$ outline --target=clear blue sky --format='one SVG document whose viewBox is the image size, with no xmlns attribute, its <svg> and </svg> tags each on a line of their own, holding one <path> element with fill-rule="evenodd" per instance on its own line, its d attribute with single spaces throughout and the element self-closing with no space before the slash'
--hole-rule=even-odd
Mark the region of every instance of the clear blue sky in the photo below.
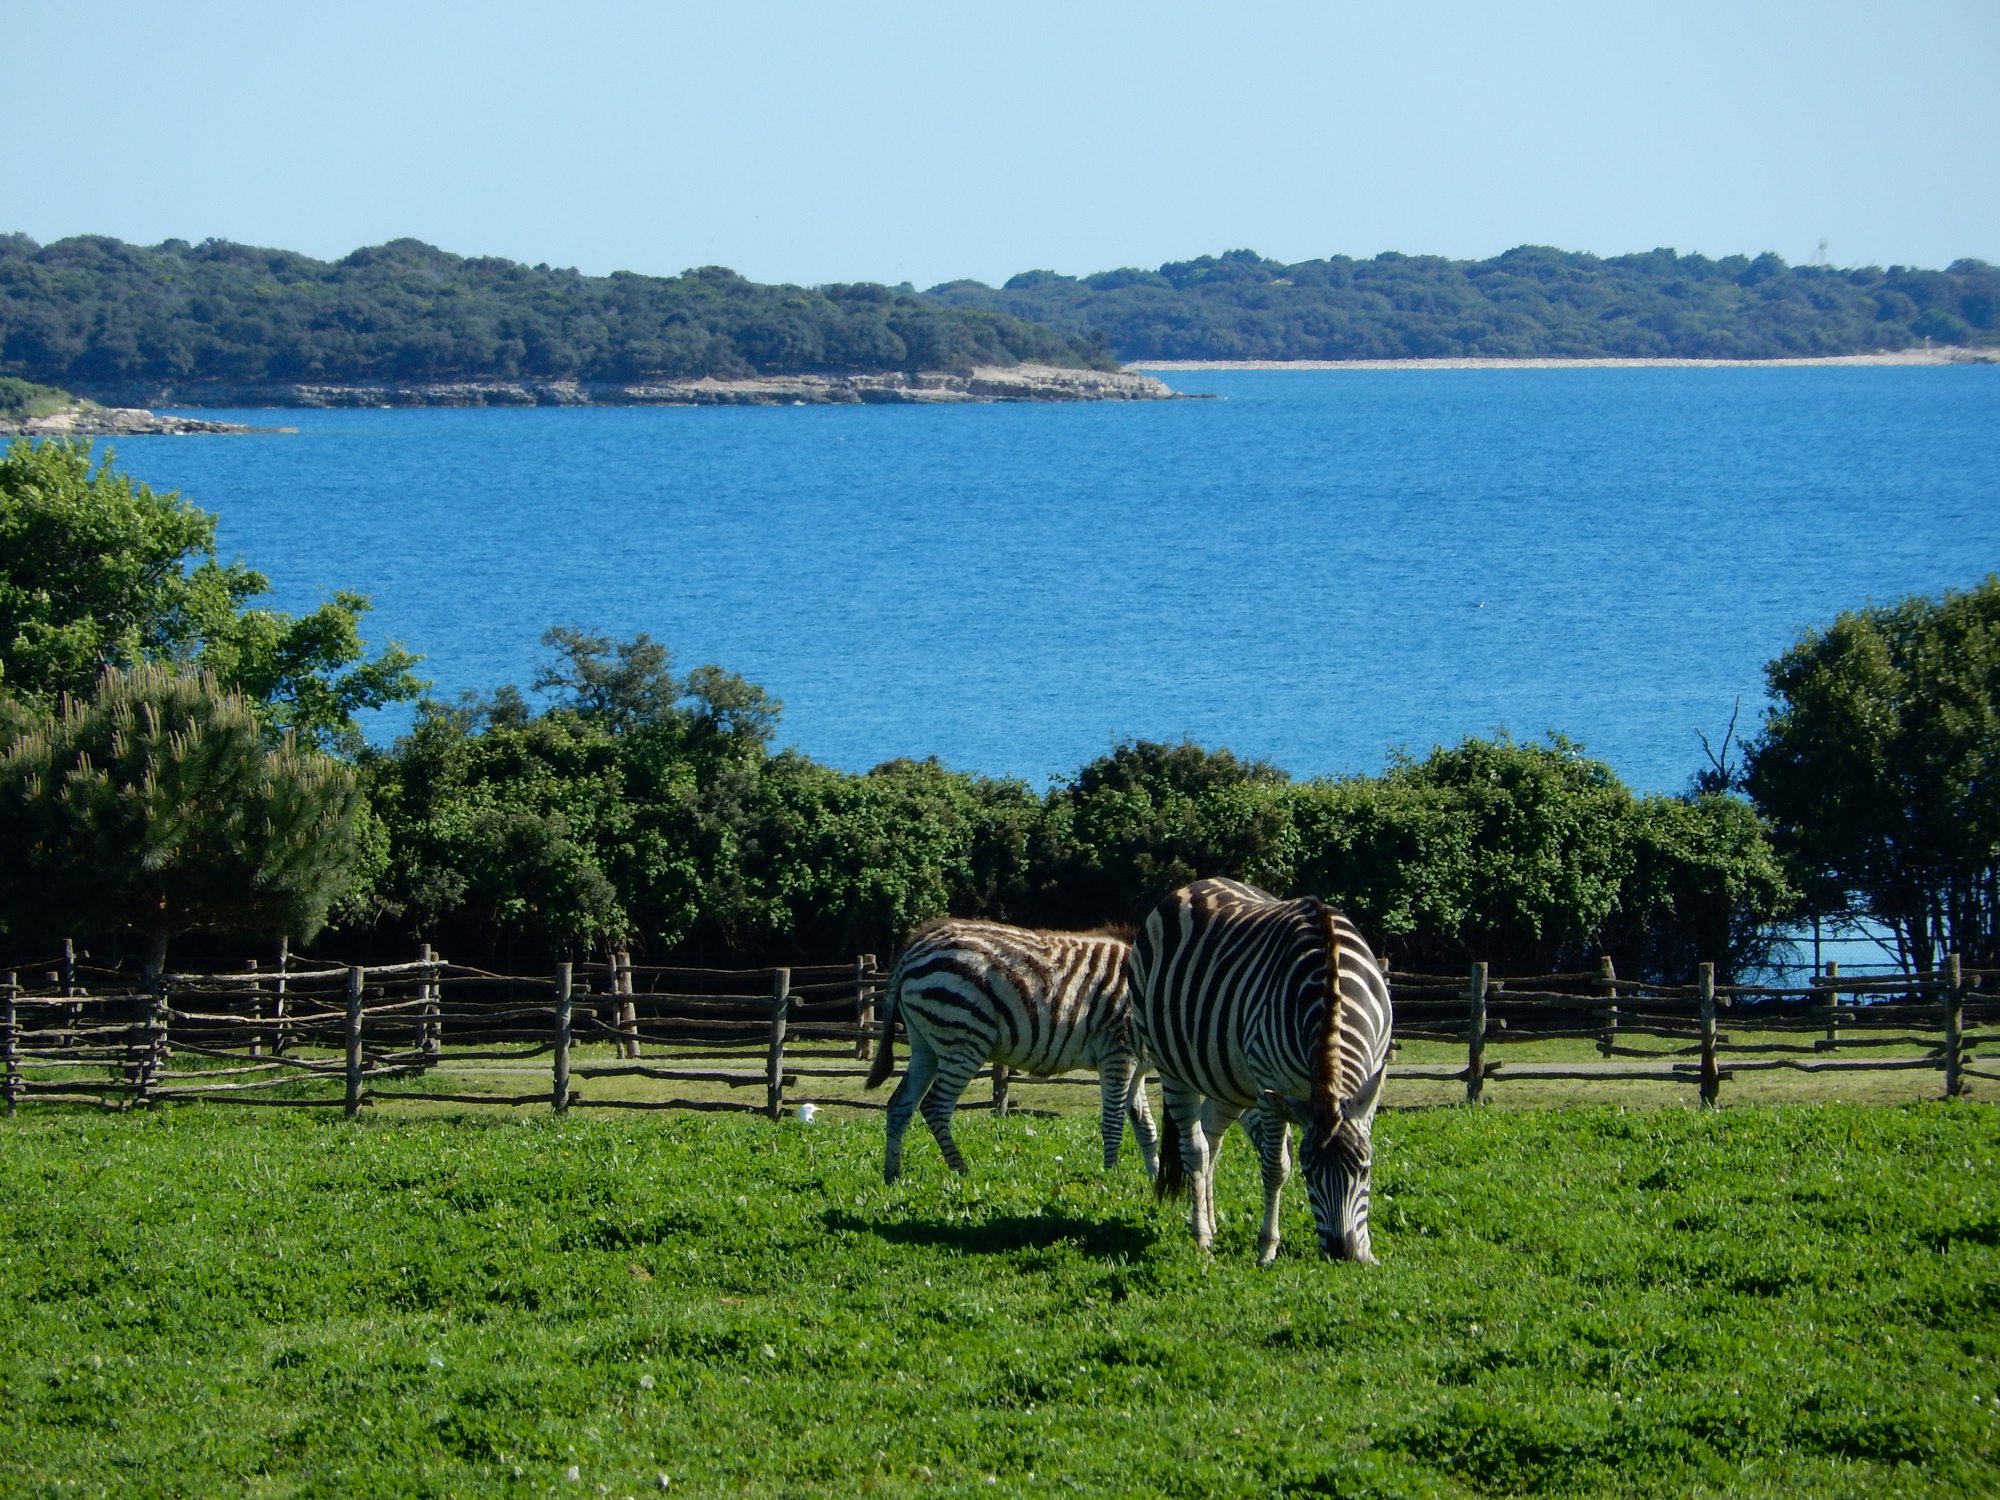
<svg viewBox="0 0 2000 1500">
<path fill-rule="evenodd" d="M 659 274 L 717 262 L 763 280 L 996 281 L 1033 266 L 1079 273 L 1248 246 L 1286 260 L 1393 249 L 1475 258 L 1526 242 L 1613 253 L 1654 247 L 1811 257 L 1823 236 L 1836 263 L 1943 265 L 1962 255 L 2000 261 L 2000 5 L 1988 0 L 1583 3 L 949 4 L 418 3 L 302 5 L 0 2 L 0 128 L 12 147 L 0 185 L 0 226 L 47 240 L 86 231 L 142 242 L 215 236 L 328 256 L 407 234 L 468 254 Z"/>
</svg>

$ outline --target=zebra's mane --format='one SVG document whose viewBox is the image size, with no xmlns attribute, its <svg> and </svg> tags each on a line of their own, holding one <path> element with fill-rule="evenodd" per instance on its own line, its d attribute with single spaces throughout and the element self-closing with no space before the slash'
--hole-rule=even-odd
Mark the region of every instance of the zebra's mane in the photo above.
<svg viewBox="0 0 2000 1500">
<path fill-rule="evenodd" d="M 1129 944 L 1136 938 L 1138 929 L 1134 924 L 1123 921 L 1112 921 L 1078 931 L 1062 929 L 1019 929 L 1056 937 L 1081 937 L 1110 938 Z M 1000 923 L 986 918 L 965 918 L 946 915 L 926 919 L 911 929 L 905 939 L 905 947 L 943 927 L 957 925 L 1009 928 L 1011 924 Z"/>
<path fill-rule="evenodd" d="M 1341 986 L 1341 946 L 1335 909 L 1323 900 L 1315 903 L 1325 939 L 1327 958 L 1327 996 L 1323 1011 L 1323 1028 L 1314 1049 L 1313 1094 L 1315 1125 L 1320 1132 L 1322 1141 L 1331 1138 L 1341 1119 L 1338 1072 L 1341 1028 L 1344 999 Z"/>
</svg>

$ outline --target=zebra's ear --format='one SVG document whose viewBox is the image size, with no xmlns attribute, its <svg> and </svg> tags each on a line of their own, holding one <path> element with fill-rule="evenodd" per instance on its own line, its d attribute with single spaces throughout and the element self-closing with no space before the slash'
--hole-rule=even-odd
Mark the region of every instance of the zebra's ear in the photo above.
<svg viewBox="0 0 2000 1500">
<path fill-rule="evenodd" d="M 1365 1120 L 1376 1109 L 1386 1078 L 1387 1065 L 1386 1061 L 1352 1098 L 1341 1101 L 1341 1113 L 1347 1121 Z"/>
</svg>

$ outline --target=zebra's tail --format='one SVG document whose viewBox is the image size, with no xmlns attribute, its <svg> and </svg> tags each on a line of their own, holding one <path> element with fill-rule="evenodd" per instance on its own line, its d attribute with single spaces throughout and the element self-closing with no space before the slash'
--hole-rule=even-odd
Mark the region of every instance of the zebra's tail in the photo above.
<svg viewBox="0 0 2000 1500">
<path fill-rule="evenodd" d="M 1154 1193 L 1157 1201 L 1168 1202 L 1185 1196 L 1189 1189 L 1189 1182 L 1181 1152 L 1181 1127 L 1174 1114 L 1163 1098 L 1158 1141 L 1158 1169 L 1154 1179 Z"/>
<path fill-rule="evenodd" d="M 898 995 L 900 991 L 903 965 L 899 957 L 888 982 L 878 1014 L 881 1029 L 874 1058 L 864 1088 L 870 1090 L 876 1089 L 886 1081 L 895 1068 L 894 1036 Z"/>
</svg>

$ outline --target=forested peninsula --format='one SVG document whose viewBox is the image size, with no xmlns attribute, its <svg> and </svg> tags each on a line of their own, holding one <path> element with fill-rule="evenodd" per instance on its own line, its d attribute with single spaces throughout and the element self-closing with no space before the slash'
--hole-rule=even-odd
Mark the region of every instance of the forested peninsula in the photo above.
<svg viewBox="0 0 2000 1500">
<path fill-rule="evenodd" d="M 76 236 L 45 246 L 15 233 L 0 237 L 0 375 L 56 387 L 114 406 L 233 404 L 465 404 L 718 398 L 712 383 L 753 383 L 760 377 L 818 377 L 797 387 L 730 392 L 764 401 L 904 399 L 1070 399 L 1169 393 L 1155 381 L 1121 376 L 1103 350 L 1004 313 L 927 303 L 907 288 L 855 283 L 811 288 L 756 283 L 714 265 L 667 278 L 619 272 L 603 277 L 491 257 L 461 257 L 409 239 L 359 250 L 331 264 L 292 252 L 215 241 L 136 246 L 103 236 Z M 968 385 L 971 373 L 1022 368 L 1109 373 L 1099 380 L 986 381 L 993 391 Z M 706 381 L 706 391 L 666 389 Z"/>
<path fill-rule="evenodd" d="M 995 288 L 961 279 L 919 293 L 907 284 L 764 285 L 714 265 L 663 278 L 619 271 L 603 278 L 495 257 L 461 257 L 406 238 L 330 261 L 222 241 L 138 246 L 96 235 L 42 244 L 0 234 L 0 376 L 62 388 L 110 406 L 219 405 L 692 403 L 1156 398 L 1173 394 L 1155 380 L 1117 373 L 1119 360 L 1349 360 L 1471 357 L 1760 359 L 1856 355 L 1942 345 L 1999 351 L 2000 269 L 1963 259 L 1943 270 L 1791 266 L 1775 254 L 1710 258 L 1664 250 L 1608 258 L 1527 245 L 1481 262 L 1394 253 L 1283 264 L 1248 250 L 1076 278 L 1038 269 Z"/>
<path fill-rule="evenodd" d="M 1945 270 L 1788 264 L 1775 254 L 1710 258 L 1662 249 L 1610 258 L 1525 245 L 1481 262 L 1388 252 L 1363 261 L 1340 256 L 1285 265 L 1247 249 L 1144 269 L 1120 268 L 1078 278 L 1044 270 L 1023 272 L 996 289 L 975 281 L 950 281 L 923 293 L 932 303 L 1034 320 L 1125 360 L 1357 360 L 1467 357 L 1760 359 L 1854 355 L 1938 345 L 2000 347 L 1994 312 L 2000 300 L 2000 270 L 1978 260 L 1958 260 Z"/>
</svg>

